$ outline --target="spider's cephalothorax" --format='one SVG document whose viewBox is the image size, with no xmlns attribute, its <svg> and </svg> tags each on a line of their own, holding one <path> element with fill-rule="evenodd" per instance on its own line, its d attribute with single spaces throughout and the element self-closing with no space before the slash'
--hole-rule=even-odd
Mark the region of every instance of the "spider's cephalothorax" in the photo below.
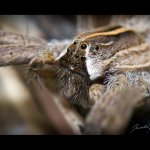
<svg viewBox="0 0 150 150">
<path fill-rule="evenodd" d="M 85 108 L 90 107 L 92 103 L 93 102 L 89 102 L 88 95 L 88 88 L 87 86 L 89 82 L 89 76 L 86 68 L 86 64 L 85 62 L 86 60 L 85 56 L 86 50 L 88 48 L 88 44 L 86 42 L 82 41 L 79 40 L 81 39 L 76 39 L 66 50 L 65 55 L 61 57 L 60 62 L 60 66 L 61 68 L 58 73 L 59 83 L 60 94 L 64 96 L 69 99 L 71 103 L 75 104 L 80 105 Z"/>
<path fill-rule="evenodd" d="M 128 54 L 124 54 L 125 50 L 129 48 L 134 47 L 140 45 L 144 42 L 142 37 L 137 34 L 133 31 L 122 27 L 118 27 L 114 28 L 110 28 L 104 31 L 99 31 L 86 33 L 78 36 L 74 39 L 72 43 L 67 47 L 65 51 L 60 57 L 60 66 L 59 77 L 60 93 L 74 102 L 78 104 L 86 107 L 91 103 L 88 99 L 88 89 L 89 83 L 101 77 L 105 77 L 105 73 L 109 71 L 109 72 L 114 71 L 116 66 L 115 62 L 119 61 L 120 59 L 124 59 L 123 62 L 128 62 L 125 58 Z M 103 84 L 105 83 L 100 83 Z"/>
</svg>

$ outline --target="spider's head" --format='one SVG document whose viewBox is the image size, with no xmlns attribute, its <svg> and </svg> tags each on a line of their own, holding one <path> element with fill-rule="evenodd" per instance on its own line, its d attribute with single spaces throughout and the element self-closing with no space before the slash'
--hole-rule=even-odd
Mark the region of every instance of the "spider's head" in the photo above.
<svg viewBox="0 0 150 150">
<path fill-rule="evenodd" d="M 70 99 L 70 102 L 76 103 L 83 106 L 84 107 L 90 106 L 92 102 L 89 101 L 88 88 L 90 82 L 98 77 L 100 77 L 102 73 L 101 70 L 101 51 L 99 41 L 99 39 L 91 38 L 85 38 L 85 37 L 81 35 L 81 36 L 75 38 L 72 42 L 66 49 L 59 60 L 60 62 L 60 68 L 58 76 L 59 80 L 59 84 L 60 94 Z M 114 43 L 113 42 L 109 42 L 108 40 L 107 45 L 108 46 Z M 101 37 L 101 41 L 105 39 Z"/>
<path fill-rule="evenodd" d="M 105 32 L 92 32 L 86 33 L 76 37 L 72 42 L 66 49 L 65 54 L 61 57 L 60 61 L 60 65 L 69 69 L 74 72 L 85 75 L 89 76 L 90 80 L 94 80 L 98 78 L 103 76 L 107 65 L 108 60 L 118 52 L 129 47 L 137 45 L 141 42 L 141 38 L 135 34 L 136 33 L 128 29 L 121 27 L 117 27 L 119 28 L 114 28 L 113 30 L 109 30 Z"/>
<path fill-rule="evenodd" d="M 124 27 L 120 27 L 109 31 L 101 32 L 91 32 L 83 34 L 75 38 L 70 45 L 66 48 L 64 52 L 61 56 L 60 61 L 61 72 L 60 77 L 60 82 L 63 95 L 67 97 L 71 97 L 71 99 L 74 94 L 76 98 L 80 96 L 88 95 L 88 88 L 87 88 L 89 81 L 91 81 L 95 80 L 100 77 L 103 77 L 105 74 L 105 72 L 111 62 L 111 58 L 117 54 L 119 52 L 130 47 L 135 46 L 142 42 L 142 40 L 135 32 L 128 29 L 122 28 Z"/>
<path fill-rule="evenodd" d="M 84 41 L 82 41 L 77 38 L 78 39 L 76 39 L 68 46 L 66 50 L 66 54 L 60 59 L 60 64 L 61 66 L 66 68 L 73 72 L 78 73 L 78 74 L 87 76 L 87 73 L 85 63 L 86 59 L 85 55 L 86 53 L 86 49 L 88 49 L 89 44 Z"/>
</svg>

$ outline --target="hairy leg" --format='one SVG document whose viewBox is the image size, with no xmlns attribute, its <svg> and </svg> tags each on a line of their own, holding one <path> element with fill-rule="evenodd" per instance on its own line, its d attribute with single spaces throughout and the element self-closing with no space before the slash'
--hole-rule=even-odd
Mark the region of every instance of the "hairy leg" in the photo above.
<svg viewBox="0 0 150 150">
<path fill-rule="evenodd" d="M 138 87 L 134 88 L 129 87 L 121 90 L 118 92 L 111 90 L 110 91 L 105 93 L 100 99 L 100 100 L 95 103 L 87 117 L 85 123 L 85 131 L 82 133 L 85 134 L 122 134 L 130 119 L 135 108 L 136 108 L 137 104 L 144 100 L 144 96 L 143 89 Z"/>
<path fill-rule="evenodd" d="M 123 89 L 129 87 L 138 87 L 142 88 L 146 99 L 147 97 L 149 100 L 150 96 L 150 85 L 148 81 L 142 76 L 135 75 L 137 76 L 135 77 L 131 75 L 130 76 L 127 74 L 120 74 L 116 76 L 111 76 L 110 75 L 109 80 L 106 87 L 106 92 L 110 91 L 111 89 L 114 92 L 118 92 Z M 143 101 L 142 101 L 142 102 L 146 103 Z"/>
<path fill-rule="evenodd" d="M 125 75 L 121 74 L 116 76 L 112 76 L 107 84 L 107 86 L 105 90 L 105 93 L 103 95 L 104 89 L 105 88 L 101 86 L 96 84 L 96 85 L 91 86 L 90 90 L 92 91 L 91 97 L 93 96 L 94 101 L 95 99 L 95 105 L 94 105 L 86 119 L 85 132 L 87 134 L 120 134 L 126 126 L 135 108 L 141 106 L 141 104 L 145 103 L 145 94 L 148 90 L 148 86 L 145 80 L 141 79 L 140 78 L 134 86 L 130 84 L 130 82 Z"/>
<path fill-rule="evenodd" d="M 116 76 L 113 76 L 109 77 L 109 80 L 106 87 L 106 92 L 111 90 L 115 92 L 117 92 L 121 90 L 123 88 L 127 87 L 129 84 L 129 82 L 124 74 L 120 74 Z"/>
<path fill-rule="evenodd" d="M 89 89 L 89 97 L 92 102 L 93 103 L 94 103 L 98 100 L 99 100 L 102 95 L 103 95 L 104 89 L 104 85 L 98 84 L 93 84 Z"/>
</svg>

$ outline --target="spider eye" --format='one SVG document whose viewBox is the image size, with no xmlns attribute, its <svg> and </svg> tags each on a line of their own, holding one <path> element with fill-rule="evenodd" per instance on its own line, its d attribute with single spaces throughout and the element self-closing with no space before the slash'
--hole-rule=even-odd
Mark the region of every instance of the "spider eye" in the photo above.
<svg viewBox="0 0 150 150">
<path fill-rule="evenodd" d="M 85 61 L 86 58 L 83 56 L 81 58 L 82 61 Z"/>
<path fill-rule="evenodd" d="M 75 40 L 73 44 L 76 45 L 77 44 L 77 40 L 76 42 Z"/>
<path fill-rule="evenodd" d="M 77 54 L 74 56 L 77 58 L 79 58 L 79 55 Z"/>
<path fill-rule="evenodd" d="M 98 50 L 99 50 L 99 46 L 97 45 L 95 45 L 95 49 Z"/>
<path fill-rule="evenodd" d="M 81 49 L 86 49 L 87 47 L 87 45 L 86 44 L 82 44 L 81 47 Z"/>
</svg>

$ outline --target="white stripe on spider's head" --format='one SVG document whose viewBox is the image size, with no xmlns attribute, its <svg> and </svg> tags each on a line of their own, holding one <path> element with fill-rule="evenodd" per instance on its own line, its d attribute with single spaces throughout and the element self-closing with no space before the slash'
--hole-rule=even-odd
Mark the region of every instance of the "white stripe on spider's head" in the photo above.
<svg viewBox="0 0 150 150">
<path fill-rule="evenodd" d="M 89 75 L 91 80 L 95 80 L 97 78 L 101 76 L 101 71 L 100 67 L 101 69 L 100 64 L 100 59 L 98 58 L 92 58 L 89 56 L 91 44 L 90 46 L 90 43 L 85 51 L 86 51 L 85 58 L 86 56 L 86 65 L 87 71 Z"/>
</svg>

